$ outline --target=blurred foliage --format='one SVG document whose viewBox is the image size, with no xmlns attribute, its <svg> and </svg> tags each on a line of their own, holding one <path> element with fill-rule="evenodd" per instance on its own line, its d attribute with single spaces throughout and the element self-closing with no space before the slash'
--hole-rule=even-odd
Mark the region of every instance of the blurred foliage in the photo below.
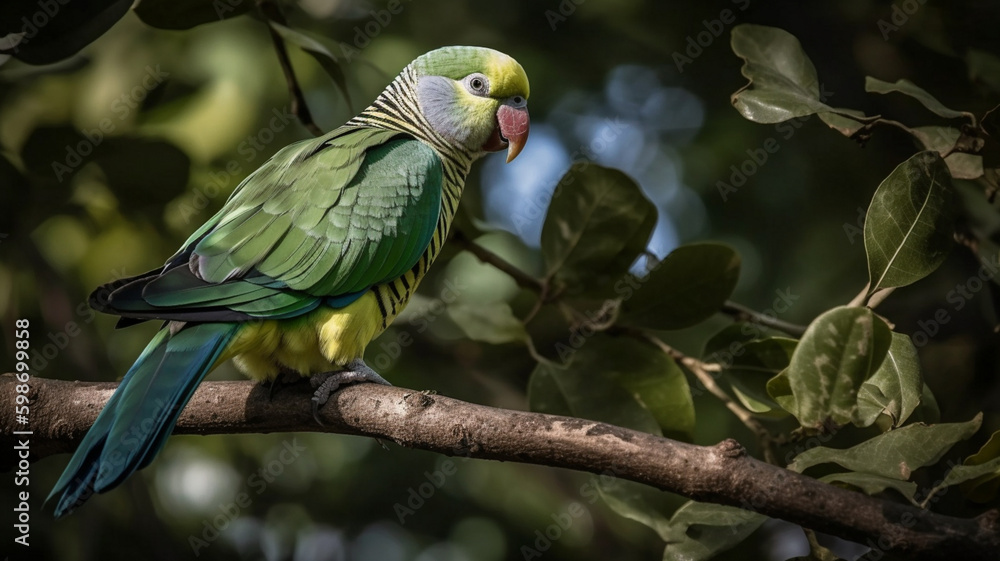
<svg viewBox="0 0 1000 561">
<path fill-rule="evenodd" d="M 503 50 L 522 62 L 532 82 L 533 139 L 514 164 L 487 157 L 470 179 L 458 225 L 468 237 L 541 282 L 542 294 L 454 247 L 444 253 L 405 312 L 369 350 L 366 360 L 399 386 L 431 389 L 472 402 L 592 417 L 705 445 L 733 436 L 761 457 L 769 445 L 777 458 L 827 482 L 964 517 L 995 503 L 1000 479 L 997 280 L 1000 225 L 996 195 L 1000 166 L 996 106 L 1000 98 L 1000 8 L 990 1 L 921 2 L 757 3 L 750 0 L 663 3 L 650 0 L 474 3 L 345 0 L 170 2 L 68 2 L 7 2 L 0 13 L 0 183 L 0 324 L 7 361 L 16 317 L 31 319 L 33 375 L 103 381 L 125 372 L 156 326 L 113 330 L 115 320 L 87 309 L 86 295 L 101 283 L 159 266 L 222 203 L 238 182 L 282 146 L 311 134 L 297 119 L 274 44 L 285 48 L 315 122 L 324 130 L 343 122 L 414 56 L 444 44 L 480 44 Z M 855 556 L 864 549 L 742 510 L 696 503 L 615 479 L 535 466 L 452 459 L 339 435 L 174 437 L 152 467 L 58 524 L 41 511 L 41 502 L 64 465 L 58 458 L 32 465 L 32 554 L 36 558 L 291 559 L 547 559 L 760 558 Z M 683 363 L 693 356 L 718 367 L 716 383 L 778 438 L 761 443 Z M 4 478 L 0 492 L 11 497 L 13 478 Z M 228 364 L 215 377 L 237 377 Z M 658 337 L 675 353 L 648 343 Z"/>
</svg>

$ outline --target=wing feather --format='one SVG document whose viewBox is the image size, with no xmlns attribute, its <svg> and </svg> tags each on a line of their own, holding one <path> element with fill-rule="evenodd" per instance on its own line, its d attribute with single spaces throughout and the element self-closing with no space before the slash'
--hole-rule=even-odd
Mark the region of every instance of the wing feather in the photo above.
<svg viewBox="0 0 1000 561">
<path fill-rule="evenodd" d="M 368 128 L 342 128 L 323 138 L 301 142 L 281 150 L 240 185 L 216 216 L 194 233 L 161 271 L 148 273 L 114 288 L 105 309 L 130 318 L 234 321 L 233 318 L 290 317 L 315 309 L 319 305 L 347 305 L 373 286 L 394 279 L 412 268 L 429 245 L 440 213 L 443 176 L 441 160 L 430 147 L 402 133 Z"/>
</svg>

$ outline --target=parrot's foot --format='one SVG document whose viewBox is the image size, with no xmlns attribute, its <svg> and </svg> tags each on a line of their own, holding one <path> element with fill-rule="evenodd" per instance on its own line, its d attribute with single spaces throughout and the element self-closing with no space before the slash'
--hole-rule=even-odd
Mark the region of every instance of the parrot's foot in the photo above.
<svg viewBox="0 0 1000 561">
<path fill-rule="evenodd" d="M 318 373 L 310 377 L 310 383 L 316 390 L 312 398 L 312 410 L 314 418 L 318 424 L 323 425 L 318 415 L 319 408 L 327 402 L 330 396 L 342 385 L 352 383 L 367 382 L 388 385 L 392 385 L 364 363 L 363 359 L 356 359 L 347 365 L 340 371 Z"/>
<path fill-rule="evenodd" d="M 281 369 L 275 378 L 271 380 L 268 388 L 269 394 L 269 400 L 273 400 L 274 395 L 283 388 L 289 386 L 294 385 L 303 379 L 298 373 L 290 370 Z"/>
</svg>

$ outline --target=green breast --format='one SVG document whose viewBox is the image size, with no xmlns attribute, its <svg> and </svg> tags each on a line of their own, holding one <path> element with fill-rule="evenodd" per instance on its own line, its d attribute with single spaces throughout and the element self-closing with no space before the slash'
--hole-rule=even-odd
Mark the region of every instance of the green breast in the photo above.
<svg viewBox="0 0 1000 561">
<path fill-rule="evenodd" d="M 469 170 L 469 164 L 464 165 L 449 158 L 442 158 L 444 166 L 444 181 L 441 211 L 430 243 L 414 267 L 398 278 L 387 283 L 377 285 L 372 288 L 376 296 L 383 319 L 380 332 L 384 330 L 403 309 L 439 253 L 448 236 L 464 187 L 465 178 Z"/>
</svg>

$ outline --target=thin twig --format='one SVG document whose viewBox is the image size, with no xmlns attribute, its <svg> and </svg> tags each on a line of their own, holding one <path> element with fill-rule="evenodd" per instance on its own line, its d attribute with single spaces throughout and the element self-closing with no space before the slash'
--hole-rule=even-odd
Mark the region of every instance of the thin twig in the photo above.
<svg viewBox="0 0 1000 561">
<path fill-rule="evenodd" d="M 750 412 L 734 401 L 730 397 L 715 381 L 710 371 L 716 367 L 687 356 L 674 349 L 655 337 L 643 331 L 615 325 L 616 330 L 651 342 L 690 370 L 710 392 L 722 401 L 759 439 L 768 462 L 778 465 L 773 436 Z M 548 297 L 548 284 L 525 273 L 497 255 L 471 240 L 457 228 L 454 233 L 455 242 L 478 257 L 482 261 L 492 265 L 512 277 L 518 285 L 526 289 L 538 291 L 540 295 L 535 305 L 523 322 L 527 323 L 532 320 Z M 800 337 L 805 331 L 805 327 L 768 317 L 742 305 L 732 302 L 727 302 L 722 312 L 734 315 L 744 316 L 760 323 Z M 541 358 L 530 344 L 529 349 L 536 358 Z"/>
<path fill-rule="evenodd" d="M 864 287 L 847 305 L 852 307 L 863 306 L 868 296 L 870 288 L 870 280 Z"/>
<path fill-rule="evenodd" d="M 717 398 L 749 429 L 755 434 L 761 444 L 766 461 L 774 465 L 780 465 L 774 445 L 773 435 L 754 417 L 752 413 L 734 400 L 716 383 L 715 377 L 721 368 L 717 365 L 711 365 L 689 356 L 670 346 L 657 337 L 645 331 L 627 329 L 626 333 L 652 344 L 689 370 L 709 392 Z"/>
<path fill-rule="evenodd" d="M 919 138 L 913 129 L 898 121 L 890 119 L 880 118 L 873 123 L 878 124 L 889 125 L 900 129 L 914 137 Z"/>
<path fill-rule="evenodd" d="M 867 305 L 870 309 L 874 309 L 893 293 L 896 287 L 890 287 L 881 289 L 874 292 L 868 300 Z"/>
<path fill-rule="evenodd" d="M 295 114 L 303 126 L 315 136 L 320 136 L 325 133 L 314 121 L 294 71 L 283 39 L 279 33 L 268 23 L 268 30 L 288 87 L 291 100 L 291 113 Z M 257 5 L 261 13 L 268 22 L 274 22 L 284 26 L 288 24 L 278 4 L 268 0 L 258 0 Z"/>
<path fill-rule="evenodd" d="M 726 301 L 720 311 L 738 321 L 746 321 L 766 326 L 800 338 L 806 332 L 806 327 L 781 320 L 775 317 L 771 317 L 756 311 L 746 306 L 733 301 Z"/>
<path fill-rule="evenodd" d="M 902 123 L 891 119 L 884 118 L 880 115 L 870 116 L 860 116 L 849 113 L 836 110 L 829 111 L 829 112 L 845 118 L 850 119 L 863 124 L 869 127 L 879 124 L 894 126 L 901 129 L 913 135 L 913 130 Z"/>
<path fill-rule="evenodd" d="M 834 109 L 827 112 L 870 126 L 874 124 L 881 119 L 881 115 L 871 116 L 860 116 Z"/>
<path fill-rule="evenodd" d="M 880 304 L 890 295 L 893 293 L 896 287 L 890 287 L 877 289 L 871 293 L 871 286 L 869 281 L 865 286 L 847 305 L 852 307 L 865 306 L 871 309 L 875 309 Z"/>
<path fill-rule="evenodd" d="M 533 321 L 549 298 L 549 284 L 544 282 L 542 288 L 528 314 L 522 319 L 522 323 L 526 326 Z"/>
<path fill-rule="evenodd" d="M 544 282 L 532 276 L 518 268 L 491 251 L 473 241 L 460 230 L 456 228 L 453 235 L 454 242 L 477 257 L 481 261 L 490 265 L 507 274 L 521 287 L 535 292 L 544 293 L 546 286 Z"/>
</svg>

